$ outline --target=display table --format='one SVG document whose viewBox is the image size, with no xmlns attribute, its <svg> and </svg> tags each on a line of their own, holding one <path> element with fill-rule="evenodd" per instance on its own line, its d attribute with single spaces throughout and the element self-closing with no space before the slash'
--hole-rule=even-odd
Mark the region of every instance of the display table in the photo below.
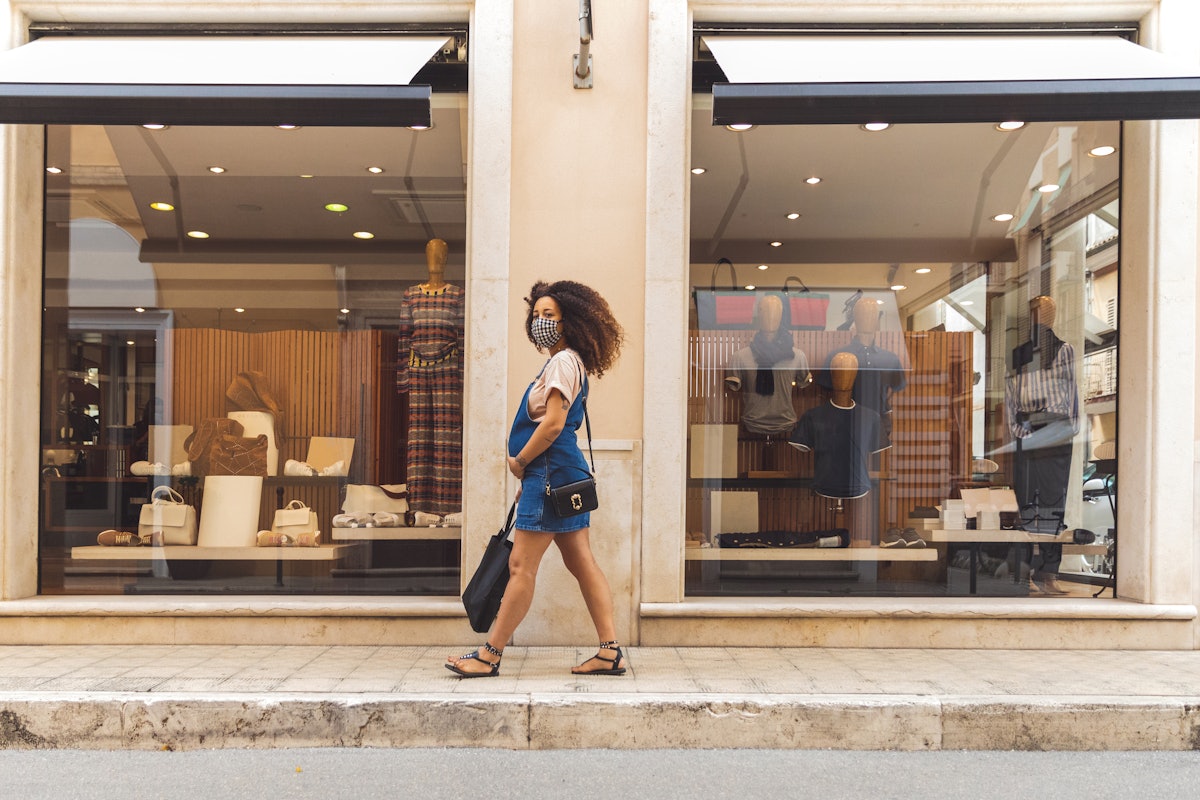
<svg viewBox="0 0 1200 800">
<path fill-rule="evenodd" d="M 450 540 L 455 541 L 461 539 L 461 527 L 455 526 L 437 527 L 384 527 L 362 528 L 332 528 L 331 538 L 336 541 L 393 540 Z"/>
<path fill-rule="evenodd" d="M 331 544 L 314 547 L 213 547 L 187 546 L 138 547 L 90 545 L 71 548 L 71 557 L 77 559 L 123 560 L 217 560 L 290 561 L 334 561 L 345 557 L 354 546 L 349 544 Z"/>
<path fill-rule="evenodd" d="M 935 548 L 879 547 L 818 548 L 714 548 L 685 547 L 685 560 L 694 561 L 760 561 L 773 560 L 796 561 L 937 561 L 938 553 Z"/>
<path fill-rule="evenodd" d="M 1056 535 L 1032 533 L 1021 530 L 987 529 L 971 530 L 952 530 L 934 529 L 921 532 L 932 542 L 952 544 L 956 543 L 968 545 L 970 553 L 969 572 L 969 594 L 976 594 L 979 557 L 982 545 L 998 543 L 1023 544 L 1062 544 L 1064 554 L 1091 555 L 1104 555 L 1107 551 L 1106 545 L 1097 544 L 1074 544 L 1073 531 L 1067 530 Z M 1014 582 L 1019 581 L 1020 571 L 1018 567 L 1014 572 Z"/>
</svg>

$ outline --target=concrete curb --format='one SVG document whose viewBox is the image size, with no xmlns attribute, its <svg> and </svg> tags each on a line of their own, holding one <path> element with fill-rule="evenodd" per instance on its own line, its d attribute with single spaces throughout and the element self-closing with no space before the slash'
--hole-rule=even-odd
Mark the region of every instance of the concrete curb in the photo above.
<svg viewBox="0 0 1200 800">
<path fill-rule="evenodd" d="M 648 697 L 625 694 L 386 695 L 308 694 L 291 695 L 92 693 L 9 693 L 0 697 L 0 747 L 16 749 L 172 749 L 348 747 L 477 747 L 515 749 L 575 749 L 732 748 L 886 750 L 1200 750 L 1200 697 L 1105 697 L 862 695 L 788 695 L 754 696 L 687 694 Z"/>
</svg>

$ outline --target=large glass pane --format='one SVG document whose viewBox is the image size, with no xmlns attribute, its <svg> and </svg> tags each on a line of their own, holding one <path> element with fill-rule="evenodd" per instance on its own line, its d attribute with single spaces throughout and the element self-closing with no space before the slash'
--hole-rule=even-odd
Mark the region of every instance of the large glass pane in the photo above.
<svg viewBox="0 0 1200 800">
<path fill-rule="evenodd" d="M 692 145 L 691 282 L 686 588 L 690 595 L 1091 596 L 1110 584 L 1115 545 L 1115 440 L 1120 123 L 908 125 L 874 131 L 856 126 L 772 126 L 733 130 L 708 124 L 710 98 L 696 95 Z"/>
<path fill-rule="evenodd" d="M 434 98 L 434 128 L 424 130 L 371 128 L 48 126 L 43 339 L 41 585 L 43 593 L 206 593 L 455 594 L 458 590 L 464 318 L 465 112 L 458 94 Z"/>
</svg>

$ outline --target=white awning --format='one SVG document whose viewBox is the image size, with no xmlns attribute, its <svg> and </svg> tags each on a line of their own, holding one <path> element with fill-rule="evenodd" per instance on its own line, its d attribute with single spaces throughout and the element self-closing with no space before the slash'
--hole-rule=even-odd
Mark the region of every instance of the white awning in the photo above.
<svg viewBox="0 0 1200 800">
<path fill-rule="evenodd" d="M 1176 62 L 1160 54 L 1116 36 L 1014 35 L 959 35 L 880 35 L 710 36 L 702 38 L 730 82 L 713 85 L 714 124 L 771 124 L 898 122 L 1043 121 L 1200 118 L 1200 67 Z"/>
<path fill-rule="evenodd" d="M 175 124 L 350 124 L 407 125 L 428 124 L 430 87 L 409 85 L 416 74 L 449 41 L 447 36 L 155 37 L 63 37 L 45 37 L 0 55 L 0 123 L 126 124 L 152 122 Z"/>
</svg>

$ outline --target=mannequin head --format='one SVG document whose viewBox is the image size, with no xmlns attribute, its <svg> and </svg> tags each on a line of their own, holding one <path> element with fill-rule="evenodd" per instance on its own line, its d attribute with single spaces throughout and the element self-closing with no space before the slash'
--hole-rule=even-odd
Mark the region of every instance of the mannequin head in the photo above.
<svg viewBox="0 0 1200 800">
<path fill-rule="evenodd" d="M 1053 328 L 1056 318 L 1056 303 L 1050 296 L 1040 295 L 1031 300 L 1029 305 L 1030 311 L 1030 321 L 1031 327 L 1037 325 L 1046 328 Z"/>
<path fill-rule="evenodd" d="M 771 334 L 775 333 L 779 328 L 782 320 L 783 312 L 782 300 L 777 295 L 765 295 L 759 299 L 756 309 L 755 316 L 758 330 Z"/>
<path fill-rule="evenodd" d="M 431 239 L 426 245 L 426 254 L 429 277 L 428 284 L 434 288 L 439 287 L 444 282 L 443 277 L 448 251 L 448 246 L 446 242 L 440 239 Z"/>
<path fill-rule="evenodd" d="M 854 306 L 854 324 L 857 335 L 861 337 L 869 337 L 873 339 L 879 327 L 879 305 L 876 300 L 868 297 L 861 297 Z"/>
<path fill-rule="evenodd" d="M 833 391 L 833 402 L 840 406 L 848 406 L 851 402 L 851 394 L 858 370 L 858 361 L 854 353 L 840 352 L 833 356 L 830 365 L 831 380 Z"/>
</svg>

